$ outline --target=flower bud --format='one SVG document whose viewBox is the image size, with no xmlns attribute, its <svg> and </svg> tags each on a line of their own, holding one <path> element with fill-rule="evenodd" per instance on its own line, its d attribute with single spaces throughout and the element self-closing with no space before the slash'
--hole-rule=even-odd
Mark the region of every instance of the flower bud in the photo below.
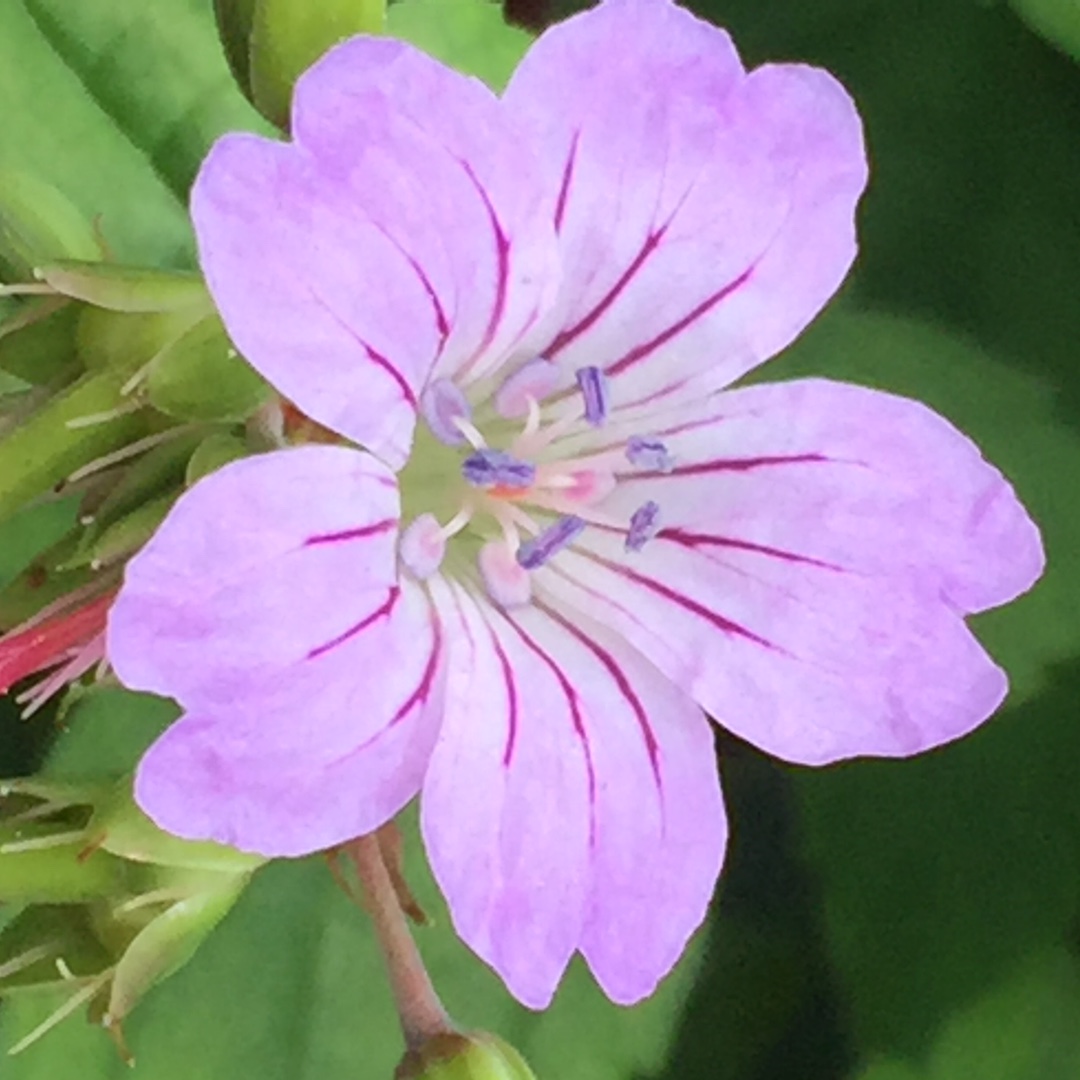
<svg viewBox="0 0 1080 1080">
<path fill-rule="evenodd" d="M 123 409 L 127 402 L 121 392 L 121 380 L 109 371 L 85 375 L 0 438 L 0 519 L 64 480 L 76 469 L 145 435 L 149 428 L 145 416 Z"/>
<path fill-rule="evenodd" d="M 252 452 L 245 440 L 225 432 L 215 432 L 204 439 L 195 450 L 188 462 L 185 477 L 185 485 L 189 487 L 203 477 L 234 460 L 247 456 Z"/>
<path fill-rule="evenodd" d="M 0 993 L 16 993 L 68 985 L 73 994 L 55 1015 L 10 1049 L 14 1054 L 34 1042 L 59 1017 L 86 1002 L 92 1017 L 121 1041 L 120 1024 L 148 991 L 183 966 L 235 902 L 263 860 L 215 844 L 186 842 L 161 832 L 135 807 L 128 782 L 117 788 L 74 787 L 37 780 L 0 783 L 0 900 L 29 905 L 0 932 Z"/>
<path fill-rule="evenodd" d="M 467 1034 L 441 1034 L 430 1039 L 418 1050 L 408 1052 L 395 1073 L 395 1080 L 535 1080 L 535 1075 L 518 1052 L 503 1040 L 489 1033 L 478 1032 Z"/>
<path fill-rule="evenodd" d="M 319 4 L 304 0 L 215 0 L 215 9 L 220 37 L 234 75 L 243 92 L 266 118 L 283 130 L 288 128 L 292 89 L 299 75 L 333 45 L 354 34 L 383 32 L 387 0 L 320 0 Z"/>
<path fill-rule="evenodd" d="M 0 170 L 0 281 L 9 282 L 28 279 L 34 267 L 44 262 L 64 258 L 91 260 L 99 258 L 101 253 L 91 225 L 67 198 L 53 186 L 31 175 L 6 168 Z"/>
<path fill-rule="evenodd" d="M 213 308 L 201 276 L 192 272 L 172 271 L 110 263 L 64 260 L 38 266 L 33 271 L 33 277 L 59 294 L 108 310 L 131 313 L 142 312 L 154 313 L 191 310 L 206 312 Z"/>
<path fill-rule="evenodd" d="M 75 345 L 79 311 L 76 305 L 50 297 L 32 297 L 0 324 L 0 369 L 32 385 L 47 386 L 79 372 Z"/>
<path fill-rule="evenodd" d="M 158 410 L 177 419 L 192 421 L 239 421 L 247 418 L 263 405 L 272 392 L 267 384 L 238 354 L 232 347 L 219 317 L 212 315 L 201 320 L 155 357 L 148 371 L 145 387 L 148 400 Z"/>
<path fill-rule="evenodd" d="M 178 489 L 166 493 L 141 504 L 124 516 L 105 527 L 89 542 L 81 545 L 76 554 L 57 566 L 61 570 L 71 570 L 85 565 L 94 570 L 116 563 L 128 557 L 149 540 L 174 504 L 180 493 Z"/>
</svg>

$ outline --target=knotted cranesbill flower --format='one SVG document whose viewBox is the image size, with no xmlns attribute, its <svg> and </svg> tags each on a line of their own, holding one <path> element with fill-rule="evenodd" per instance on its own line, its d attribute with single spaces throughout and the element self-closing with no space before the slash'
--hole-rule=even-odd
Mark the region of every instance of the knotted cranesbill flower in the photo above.
<svg viewBox="0 0 1080 1080">
<path fill-rule="evenodd" d="M 544 33 L 500 97 L 398 41 L 357 37 L 334 49 L 297 83 L 290 144 L 231 134 L 213 147 L 194 188 L 193 212 L 204 272 L 232 339 L 259 372 L 342 444 L 297 446 L 230 464 L 185 494 L 129 570 L 110 619 L 109 658 L 126 685 L 175 697 L 186 712 L 141 761 L 136 798 L 158 824 L 182 837 L 212 839 L 269 856 L 300 855 L 376 829 L 419 793 L 425 847 L 459 933 L 528 1006 L 546 1005 L 572 953 L 580 951 L 611 998 L 630 1003 L 652 992 L 703 917 L 721 865 L 727 833 L 707 713 L 736 734 L 790 763 L 821 764 L 859 755 L 909 756 L 971 731 L 1002 702 L 1007 680 L 968 630 L 963 616 L 1007 601 L 1031 585 L 1043 564 L 1038 534 L 1005 480 L 950 423 L 914 401 L 821 379 L 727 389 L 794 338 L 839 286 L 855 254 L 854 210 L 867 176 L 859 119 L 848 95 L 825 71 L 785 64 L 745 72 L 727 35 L 665 0 L 611 0 Z"/>
</svg>

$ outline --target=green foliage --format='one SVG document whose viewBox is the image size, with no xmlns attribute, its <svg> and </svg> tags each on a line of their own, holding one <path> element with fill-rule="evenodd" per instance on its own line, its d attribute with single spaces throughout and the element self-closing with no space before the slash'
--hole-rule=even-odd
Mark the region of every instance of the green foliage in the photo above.
<svg viewBox="0 0 1080 1080">
<path fill-rule="evenodd" d="M 1080 59 L 1080 5 L 1074 0 L 1011 0 L 1012 6 L 1033 28 L 1076 59 Z"/>
<path fill-rule="evenodd" d="M 860 1074 L 858 1080 L 1036 1080 L 1074 1080 L 1080 1073 L 1080 986 L 1075 959 L 1063 950 L 1051 950 L 1034 954 L 980 999 L 949 1017 L 931 1049 L 918 1066 L 891 1060 L 877 1061 Z"/>
<path fill-rule="evenodd" d="M 407 40 L 456 68 L 481 79 L 496 90 L 502 90 L 532 39 L 526 32 L 505 22 L 500 5 L 492 0 L 400 0 L 387 10 L 387 33 Z"/>
</svg>

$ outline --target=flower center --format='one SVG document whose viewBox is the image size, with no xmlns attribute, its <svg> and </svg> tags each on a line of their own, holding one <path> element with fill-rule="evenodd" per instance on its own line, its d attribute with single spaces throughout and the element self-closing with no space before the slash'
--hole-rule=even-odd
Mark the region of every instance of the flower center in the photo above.
<svg viewBox="0 0 1080 1080">
<path fill-rule="evenodd" d="M 555 392 L 560 374 L 557 365 L 538 357 L 518 367 L 475 409 L 462 389 L 446 378 L 432 381 L 420 397 L 423 420 L 409 464 L 400 477 L 405 525 L 398 552 L 405 571 L 423 581 L 450 559 L 455 573 L 478 577 L 492 600 L 505 607 L 529 602 L 532 572 L 553 560 L 591 526 L 623 534 L 625 551 L 638 552 L 661 528 L 660 506 L 650 499 L 626 521 L 614 520 L 603 506 L 626 469 L 668 473 L 674 464 L 665 443 L 650 435 L 633 435 L 623 442 L 597 437 L 612 412 L 607 379 L 598 367 L 582 367 L 576 373 L 577 399 L 559 394 L 560 415 L 545 422 L 545 400 Z M 592 433 L 593 452 L 559 453 L 564 439 Z"/>
</svg>

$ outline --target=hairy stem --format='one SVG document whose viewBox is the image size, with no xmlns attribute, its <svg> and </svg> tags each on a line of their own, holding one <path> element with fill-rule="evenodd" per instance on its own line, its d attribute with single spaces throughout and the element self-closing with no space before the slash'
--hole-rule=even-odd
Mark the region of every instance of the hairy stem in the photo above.
<svg viewBox="0 0 1080 1080">
<path fill-rule="evenodd" d="M 370 916 L 383 956 L 406 1044 L 411 1049 L 417 1049 L 434 1036 L 454 1033 L 455 1029 L 433 986 L 413 938 L 384 854 L 384 847 L 377 832 L 351 841 L 346 850 L 355 868 L 363 893 L 364 904 Z"/>
</svg>

